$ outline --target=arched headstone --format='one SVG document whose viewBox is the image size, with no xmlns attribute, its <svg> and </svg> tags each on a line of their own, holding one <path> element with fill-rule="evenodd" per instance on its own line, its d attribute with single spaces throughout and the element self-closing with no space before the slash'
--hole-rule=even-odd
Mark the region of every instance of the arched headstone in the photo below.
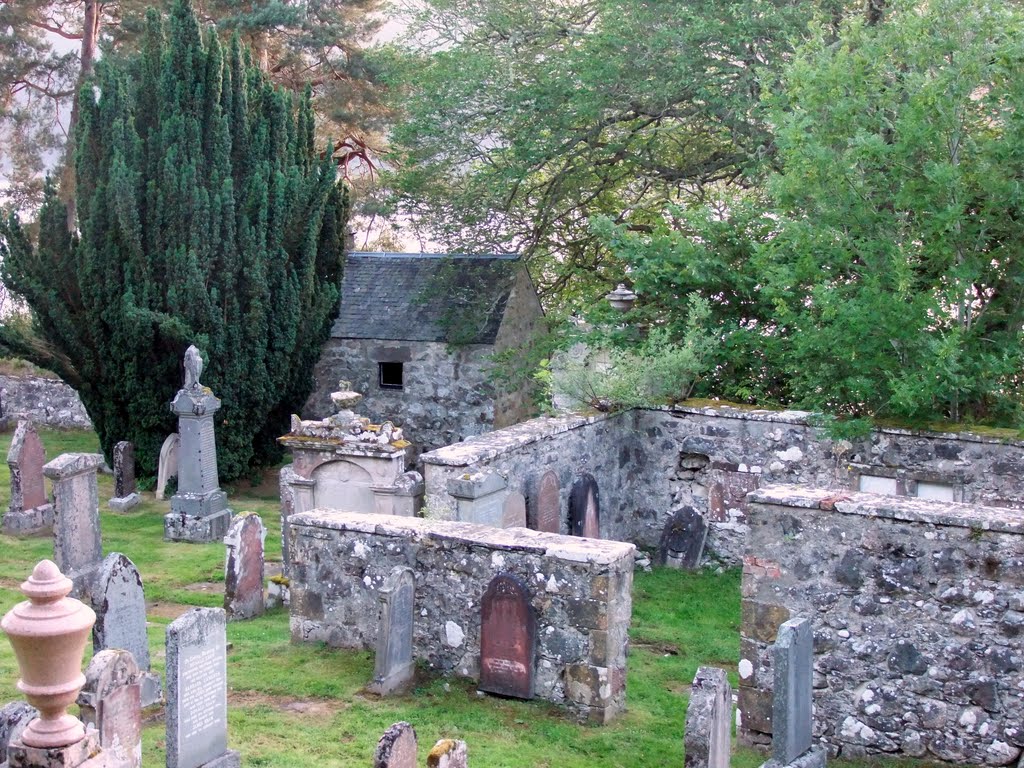
<svg viewBox="0 0 1024 768">
<path fill-rule="evenodd" d="M 226 547 L 224 608 L 229 619 L 248 619 L 263 614 L 265 607 L 263 591 L 265 570 L 264 559 L 264 546 L 266 530 L 259 515 L 252 513 L 244 513 L 234 518 L 224 539 Z"/>
<path fill-rule="evenodd" d="M 492 579 L 481 601 L 481 666 L 479 690 L 524 699 L 534 698 L 534 686 L 536 635 L 536 619 L 527 586 L 514 575 L 502 573 Z"/>
<path fill-rule="evenodd" d="M 687 505 L 676 511 L 668 520 L 661 535 L 658 552 L 659 565 L 677 568 L 690 569 L 699 568 L 709 528 L 702 515 L 693 507 Z"/>
<path fill-rule="evenodd" d="M 505 499 L 503 504 L 502 525 L 503 528 L 517 527 L 526 527 L 526 504 L 525 497 L 517 491 L 511 491 Z"/>
<path fill-rule="evenodd" d="M 172 433 L 165 440 L 161 447 L 159 456 L 157 485 L 154 498 L 161 499 L 165 498 L 166 485 L 171 477 L 177 478 L 178 472 L 178 453 L 180 445 L 180 439 L 178 433 Z"/>
<path fill-rule="evenodd" d="M 537 486 L 535 501 L 535 515 L 532 526 L 537 530 L 556 534 L 560 532 L 560 491 L 559 482 L 556 474 L 549 470 L 543 474 Z"/>
<path fill-rule="evenodd" d="M 114 552 L 108 555 L 102 563 L 96 596 L 97 616 L 93 631 L 94 652 L 110 649 L 126 650 L 131 653 L 135 663 L 144 671 L 150 668 L 150 658 L 146 624 L 146 607 L 142 581 L 138 570 L 131 560 L 123 554 Z"/>
<path fill-rule="evenodd" d="M 595 538 L 600 538 L 599 496 L 597 483 L 593 476 L 587 473 L 583 473 L 575 481 L 569 495 L 569 531 L 572 535 Z"/>
<path fill-rule="evenodd" d="M 418 768 L 417 755 L 417 738 L 414 728 L 407 722 L 402 721 L 394 724 L 387 729 L 379 741 L 375 753 L 373 764 L 374 768 Z"/>
</svg>

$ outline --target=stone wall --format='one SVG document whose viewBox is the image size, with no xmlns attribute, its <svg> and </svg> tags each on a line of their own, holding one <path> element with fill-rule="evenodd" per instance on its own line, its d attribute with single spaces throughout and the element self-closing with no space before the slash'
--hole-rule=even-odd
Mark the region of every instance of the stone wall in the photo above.
<svg viewBox="0 0 1024 768">
<path fill-rule="evenodd" d="M 500 529 L 464 523 L 317 510 L 293 516 L 290 521 L 291 581 L 291 633 L 295 642 L 324 642 L 332 646 L 370 649 L 376 645 L 379 588 L 395 566 L 408 566 L 415 573 L 414 656 L 434 670 L 478 680 L 480 665 L 480 600 L 492 579 L 500 573 L 512 574 L 528 586 L 536 617 L 537 637 L 535 696 L 567 707 L 580 719 L 605 723 L 624 709 L 627 632 L 631 615 L 631 592 L 634 548 L 626 543 L 580 539 L 516 528 Z"/>
<path fill-rule="evenodd" d="M 91 428 L 92 424 L 76 391 L 59 379 L 28 376 L 23 377 L 0 375 L 0 418 L 6 424 L 16 424 L 18 419 L 30 419 L 34 424 L 62 428 Z"/>
<path fill-rule="evenodd" d="M 770 731 L 772 673 L 768 649 L 779 623 L 794 617 L 808 616 L 814 624 L 814 680 L 815 736 L 844 758 L 886 752 L 979 765 L 1009 765 L 1020 759 L 1024 738 L 1024 511 L 869 494 L 777 486 L 758 490 L 750 499 L 750 537 L 744 564 L 740 675 L 741 735 L 749 741 L 765 741 Z"/>
</svg>

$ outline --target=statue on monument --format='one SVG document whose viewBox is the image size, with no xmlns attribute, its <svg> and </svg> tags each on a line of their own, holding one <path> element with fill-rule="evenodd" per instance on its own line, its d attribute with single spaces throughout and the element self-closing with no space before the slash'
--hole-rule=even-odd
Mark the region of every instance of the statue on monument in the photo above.
<svg viewBox="0 0 1024 768">
<path fill-rule="evenodd" d="M 190 345 L 185 353 L 184 360 L 185 374 L 184 389 L 187 390 L 197 389 L 201 387 L 200 378 L 203 368 L 203 361 L 200 352 L 194 345 Z"/>
</svg>

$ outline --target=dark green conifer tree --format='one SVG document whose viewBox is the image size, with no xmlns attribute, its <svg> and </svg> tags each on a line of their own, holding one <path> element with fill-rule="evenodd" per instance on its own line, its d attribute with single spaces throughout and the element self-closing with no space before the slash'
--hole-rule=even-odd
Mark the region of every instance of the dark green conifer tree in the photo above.
<svg viewBox="0 0 1024 768">
<path fill-rule="evenodd" d="M 167 404 L 181 384 L 183 351 L 194 342 L 208 360 L 203 380 L 223 401 L 217 424 L 219 465 L 224 480 L 244 476 L 276 456 L 275 438 L 287 430 L 288 415 L 300 408 L 312 385 L 312 369 L 336 308 L 348 200 L 328 156 L 316 152 L 309 91 L 300 100 L 271 84 L 236 39 L 225 52 L 213 31 L 202 32 L 188 0 L 180 0 L 166 21 L 153 14 L 139 55 L 100 62 L 94 82 L 83 91 L 76 155 L 79 234 L 68 235 L 63 206 L 50 188 L 42 211 L 37 243 L 13 216 L 0 224 L 4 282 L 32 308 L 33 328 L 2 327 L 0 338 L 13 351 L 53 370 L 78 389 L 108 457 L 116 440 L 133 439 L 141 467 L 152 472 L 161 442 L 176 426 Z"/>
</svg>

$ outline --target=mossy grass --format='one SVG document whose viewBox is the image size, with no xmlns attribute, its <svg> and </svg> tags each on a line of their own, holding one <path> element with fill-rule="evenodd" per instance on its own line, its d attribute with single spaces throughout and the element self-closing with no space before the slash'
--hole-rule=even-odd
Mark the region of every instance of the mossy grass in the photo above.
<svg viewBox="0 0 1024 768">
<path fill-rule="evenodd" d="M 439 678 L 420 668 L 413 694 L 381 700 L 363 691 L 373 672 L 373 652 L 338 650 L 319 645 L 291 644 L 287 611 L 281 608 L 256 619 L 228 624 L 229 743 L 242 754 L 243 765 L 273 768 L 327 768 L 370 765 L 377 739 L 392 722 L 411 721 L 419 734 L 421 762 L 437 738 L 458 738 L 467 741 L 473 768 L 656 768 L 681 764 L 683 725 L 690 683 L 699 664 L 726 667 L 734 684 L 739 650 L 739 575 L 656 570 L 635 575 L 627 713 L 609 727 L 577 725 L 551 704 L 479 696 L 470 680 Z M 114 488 L 111 476 L 99 476 L 104 551 L 126 553 L 142 572 L 149 609 L 149 637 L 154 670 L 164 673 L 164 631 L 172 619 L 191 606 L 218 606 L 222 600 L 224 546 L 218 543 L 202 545 L 164 542 L 162 524 L 170 504 L 144 492 L 144 502 L 129 514 L 118 515 L 105 508 Z M 53 554 L 50 538 L 15 539 L 0 536 L 0 612 L 22 599 L 17 587 L 38 560 Z M 233 488 L 228 501 L 235 512 L 256 511 L 267 526 L 268 561 L 280 561 L 279 504 L 266 493 L 267 480 L 250 496 L 247 482 Z M 98 440 L 89 433 L 40 430 L 49 458 L 65 451 L 98 451 Z M 154 768 L 164 765 L 164 724 L 158 709 L 143 730 L 143 766 Z M 20 698 L 15 688 L 17 669 L 9 644 L 0 641 L 0 702 Z M 738 768 L 755 768 L 766 756 L 749 749 L 737 749 L 732 764 Z M 9 492 L 8 474 L 0 471 L 0 504 L 6 509 Z M 6 452 L 11 436 L 0 434 L 0 451 Z"/>
</svg>

